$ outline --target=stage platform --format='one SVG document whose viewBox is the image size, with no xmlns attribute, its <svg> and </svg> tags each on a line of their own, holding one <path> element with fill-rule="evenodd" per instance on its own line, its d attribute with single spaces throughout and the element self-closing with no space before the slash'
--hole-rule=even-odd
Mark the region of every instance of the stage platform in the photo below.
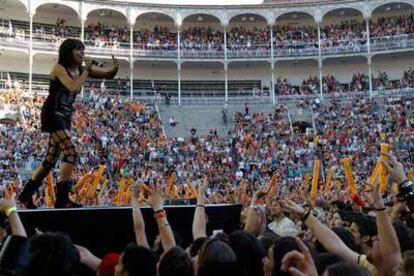
<svg viewBox="0 0 414 276">
<path fill-rule="evenodd" d="M 74 242 L 88 248 L 95 254 L 100 257 L 109 252 L 121 252 L 126 245 L 134 240 L 131 207 L 102 207 L 90 208 L 86 207 L 77 209 L 48 209 L 26 210 L 19 210 L 20 216 L 29 235 L 33 234 L 36 228 L 43 232 L 50 231 L 62 231 L 68 233 Z M 225 232 L 229 233 L 239 228 L 241 205 L 207 205 L 205 209 L 208 217 L 208 234 L 211 234 L 213 230 L 217 230 L 221 229 Z M 173 206 L 165 206 L 167 213 L 168 219 L 174 230 L 179 233 L 183 240 L 185 247 L 191 242 L 192 236 L 191 231 L 195 205 L 175 205 Z M 150 207 L 143 207 L 142 211 L 146 225 L 147 236 L 150 244 L 152 244 L 158 231 L 153 217 L 153 213 Z"/>
</svg>

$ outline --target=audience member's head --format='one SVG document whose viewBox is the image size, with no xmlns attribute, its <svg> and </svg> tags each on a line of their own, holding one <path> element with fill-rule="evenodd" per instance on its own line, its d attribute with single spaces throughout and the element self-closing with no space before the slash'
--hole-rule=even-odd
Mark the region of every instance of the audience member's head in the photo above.
<svg viewBox="0 0 414 276">
<path fill-rule="evenodd" d="M 323 274 L 323 276 L 351 276 L 349 275 L 356 276 L 370 276 L 370 273 L 366 270 L 356 265 L 351 264 L 347 263 L 337 263 L 339 264 L 335 264 L 328 267 Z"/>
<path fill-rule="evenodd" d="M 74 275 L 80 263 L 80 257 L 78 251 L 67 234 L 48 232 L 43 234 L 33 236 L 30 240 L 30 246 L 29 250 L 31 255 L 27 271 L 28 275 L 41 276 L 56 275 L 69 276 Z"/>
<path fill-rule="evenodd" d="M 281 266 L 282 260 L 286 253 L 295 250 L 299 252 L 301 251 L 295 239 L 291 237 L 283 237 L 278 239 L 272 247 L 268 250 L 268 254 L 264 264 L 264 275 L 267 276 L 285 275 L 287 276 L 291 274 L 281 270 Z"/>
<path fill-rule="evenodd" d="M 257 238 L 250 234 L 243 231 L 235 231 L 230 236 L 230 242 L 234 251 L 236 254 L 239 267 L 242 268 L 245 275 L 250 275 L 254 276 L 263 274 L 263 260 L 266 256 L 266 250 Z"/>
<path fill-rule="evenodd" d="M 192 261 L 187 253 L 181 247 L 175 247 L 162 254 L 158 267 L 159 276 L 193 276 L 193 266 Z"/>
<path fill-rule="evenodd" d="M 220 239 L 213 238 L 205 242 L 201 249 L 199 251 L 198 258 L 197 256 L 195 267 L 198 276 L 217 276 L 236 275 L 240 275 L 240 270 L 237 263 L 237 257 L 229 243 Z"/>
<path fill-rule="evenodd" d="M 148 276 L 152 276 L 156 275 L 156 266 L 158 261 L 156 256 L 150 249 L 132 244 L 129 244 L 124 250 L 119 259 L 119 261 L 115 269 L 115 276 L 124 276 L 126 275 L 130 276 L 139 275 Z"/>
</svg>

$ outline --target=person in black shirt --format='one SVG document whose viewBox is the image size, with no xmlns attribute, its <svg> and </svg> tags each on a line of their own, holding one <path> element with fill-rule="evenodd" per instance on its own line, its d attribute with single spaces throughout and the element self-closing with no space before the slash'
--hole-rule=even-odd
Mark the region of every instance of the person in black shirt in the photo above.
<svg viewBox="0 0 414 276">
<path fill-rule="evenodd" d="M 72 115 L 74 111 L 73 104 L 77 96 L 88 77 L 97 78 L 113 79 L 119 68 L 117 60 L 113 57 L 113 68 L 108 71 L 102 71 L 92 68 L 92 60 L 85 57 L 84 52 L 85 46 L 80 40 L 74 39 L 67 39 L 61 45 L 59 49 L 59 54 L 58 63 L 53 66 L 50 77 L 50 81 L 49 94 L 41 110 L 41 132 L 50 133 L 47 154 L 42 164 L 33 174 L 31 178 L 26 184 L 22 192 L 19 196 L 19 200 L 28 208 L 32 209 L 36 208 L 33 202 L 32 196 L 42 184 L 44 179 L 54 167 L 60 155 L 63 155 L 61 166 L 61 171 L 59 181 L 56 186 L 57 191 L 55 208 L 81 207 L 81 205 L 71 201 L 69 195 L 72 185 L 71 177 L 77 160 L 77 153 L 71 138 L 70 132 Z"/>
</svg>

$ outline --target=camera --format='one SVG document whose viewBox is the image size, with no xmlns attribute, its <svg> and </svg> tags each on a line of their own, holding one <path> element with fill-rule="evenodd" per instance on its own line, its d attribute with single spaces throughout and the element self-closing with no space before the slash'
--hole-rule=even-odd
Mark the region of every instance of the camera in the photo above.
<svg viewBox="0 0 414 276">
<path fill-rule="evenodd" d="M 406 201 L 409 208 L 411 212 L 414 212 L 414 184 L 412 181 L 406 180 L 399 185 L 399 193 L 398 195 Z"/>
<path fill-rule="evenodd" d="M 400 184 L 399 189 L 399 195 L 403 198 L 408 202 L 410 201 L 414 201 L 414 183 L 410 181 L 407 180 Z"/>
</svg>

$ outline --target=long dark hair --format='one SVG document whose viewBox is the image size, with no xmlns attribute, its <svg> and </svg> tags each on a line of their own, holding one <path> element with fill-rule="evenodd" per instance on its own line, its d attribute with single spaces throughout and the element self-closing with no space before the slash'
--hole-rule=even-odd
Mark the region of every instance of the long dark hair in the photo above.
<svg viewBox="0 0 414 276">
<path fill-rule="evenodd" d="M 73 60 L 73 55 L 72 53 L 74 49 L 85 49 L 85 46 L 82 41 L 81 41 L 77 39 L 73 39 L 69 38 L 64 41 L 61 45 L 59 49 L 59 53 L 58 62 L 61 65 L 65 68 L 67 68 L 72 60 Z"/>
</svg>

